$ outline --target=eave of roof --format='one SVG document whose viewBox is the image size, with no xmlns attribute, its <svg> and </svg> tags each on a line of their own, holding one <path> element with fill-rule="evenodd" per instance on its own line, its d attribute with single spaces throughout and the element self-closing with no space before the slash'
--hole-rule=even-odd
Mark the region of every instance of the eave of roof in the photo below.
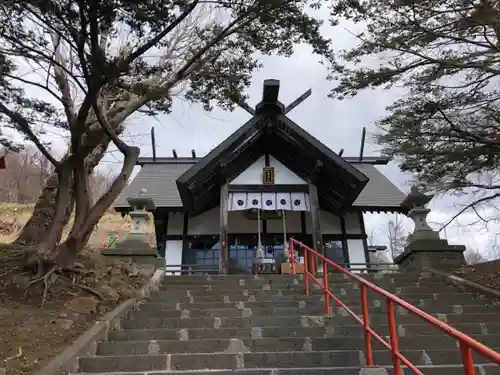
<svg viewBox="0 0 500 375">
<path fill-rule="evenodd" d="M 203 158 L 201 157 L 156 157 L 157 158 L 149 157 L 140 157 L 136 164 L 142 166 L 150 164 L 185 164 L 194 165 Z M 363 156 L 361 160 L 358 156 L 350 156 L 344 157 L 343 155 L 342 159 L 350 164 L 360 164 L 383 165 L 387 165 L 391 160 L 390 158 L 381 156 Z"/>
<path fill-rule="evenodd" d="M 144 165 L 136 176 L 120 195 L 113 206 L 119 211 L 126 211 L 130 209 L 129 205 L 126 198 L 131 197 L 138 197 L 140 188 L 144 188 L 148 191 L 148 195 L 152 197 L 159 208 L 181 211 L 184 209 L 177 189 L 176 182 L 178 177 L 194 164 L 194 162 L 181 164 L 175 163 L 153 163 Z M 362 164 L 355 164 L 355 167 L 368 177 L 369 181 L 353 204 L 353 209 L 369 212 L 407 212 L 400 206 L 406 197 L 406 195 L 396 187 L 380 170 L 370 163 L 364 163 Z"/>
</svg>

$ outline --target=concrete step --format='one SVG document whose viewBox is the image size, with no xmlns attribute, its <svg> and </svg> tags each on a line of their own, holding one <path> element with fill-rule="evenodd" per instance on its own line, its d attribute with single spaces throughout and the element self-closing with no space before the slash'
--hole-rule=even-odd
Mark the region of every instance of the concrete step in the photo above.
<svg viewBox="0 0 500 375">
<path fill-rule="evenodd" d="M 292 301 L 305 297 L 304 292 L 297 290 L 270 290 L 266 291 L 258 291 L 254 292 L 246 291 L 240 291 L 236 292 L 228 291 L 224 293 L 213 293 L 207 292 L 199 296 L 187 295 L 186 291 L 177 293 L 159 292 L 151 299 L 152 302 L 173 301 L 182 303 L 187 302 L 191 303 L 198 302 L 252 301 L 261 300 Z M 410 302 L 428 299 L 453 301 L 457 304 L 460 304 L 462 300 L 473 300 L 482 299 L 471 293 L 465 293 L 455 289 L 450 289 L 450 291 L 442 293 L 395 293 L 400 297 Z M 349 293 L 340 292 L 335 294 L 337 297 L 347 301 L 359 301 L 361 297 L 359 291 L 353 291 Z M 320 298 L 324 295 L 323 291 L 317 290 L 311 290 L 310 296 Z M 368 293 L 369 299 L 383 299 L 384 297 L 374 293 Z"/>
<path fill-rule="evenodd" d="M 159 286 L 161 290 L 175 289 L 180 287 L 193 289 L 206 287 L 219 288 L 227 287 L 232 288 L 260 288 L 264 286 L 269 285 L 277 287 L 281 287 L 297 285 L 304 285 L 304 279 L 300 278 L 285 278 L 281 279 L 269 279 L 247 280 L 243 279 L 239 280 L 225 281 L 211 281 L 207 280 L 194 283 L 190 282 L 183 283 L 179 282 L 174 283 L 164 282 Z M 399 280 L 395 278 L 377 279 L 364 279 L 379 286 L 403 286 L 401 287 L 420 285 L 443 285 L 442 281 L 436 278 L 418 279 L 405 279 Z M 350 286 L 359 285 L 359 282 L 353 279 L 349 279 L 329 278 L 329 285 Z M 322 280 L 321 274 L 318 278 Z"/>
<path fill-rule="evenodd" d="M 391 375 L 395 373 L 392 368 L 377 367 L 376 369 L 360 368 L 343 368 L 331 367 L 329 368 L 303 369 L 259 369 L 237 370 L 228 370 L 196 371 L 196 375 L 227 375 L 229 371 L 239 375 L 271 375 L 279 373 L 285 375 L 330 375 L 334 373 L 337 375 Z M 451 373 L 459 373 L 464 369 L 457 365 L 452 365 L 448 366 L 419 366 L 426 375 L 447 375 Z M 194 372 L 188 371 L 165 371 L 141 372 L 117 372 L 105 373 L 104 375 L 190 375 Z M 500 367 L 495 368 L 495 365 L 486 365 L 475 366 L 476 374 L 487 375 L 500 375 Z M 403 375 L 413 375 L 412 371 L 402 366 L 403 371 Z M 73 375 L 95 375 L 95 373 L 78 373 Z"/>
<path fill-rule="evenodd" d="M 380 375 L 394 375 L 392 367 L 381 367 L 373 369 L 354 367 L 347 368 L 331 367 L 326 368 L 280 368 L 279 370 L 275 368 L 263 368 L 214 371 L 197 371 L 196 375 L 228 375 L 229 372 L 236 375 L 275 375 L 279 373 L 281 375 Z M 463 374 L 463 366 L 457 365 L 430 366 L 424 365 L 418 368 L 426 375 L 436 375 Z M 105 374 L 107 375 L 192 375 L 193 373 L 189 371 L 162 371 L 148 372 L 140 371 L 138 372 L 115 372 Z M 482 375 L 500 375 L 500 365 L 481 365 L 475 366 L 476 373 Z M 403 366 L 403 375 L 413 375 L 412 371 Z M 79 373 L 71 375 L 94 375 L 97 373 Z"/>
<path fill-rule="evenodd" d="M 219 309 L 179 309 L 181 310 L 169 309 L 165 310 L 159 309 L 148 309 L 148 305 L 139 311 L 131 311 L 127 316 L 132 319 L 136 318 L 149 317 L 176 318 L 224 317 L 243 317 L 249 313 L 249 309 L 253 317 L 254 316 L 285 315 L 302 315 L 306 314 L 311 315 L 322 315 L 325 311 L 324 306 L 321 304 L 300 307 L 296 305 L 295 307 L 258 308 L 257 308 L 247 308 L 240 304 L 241 309 L 235 307 Z"/>
<path fill-rule="evenodd" d="M 196 288 L 175 288 L 163 289 L 157 293 L 159 297 L 168 296 L 173 298 L 179 296 L 193 296 L 194 298 L 209 295 L 224 295 L 263 294 L 263 293 L 283 295 L 296 294 L 305 294 L 305 289 L 303 285 L 288 285 L 279 286 L 268 284 L 250 289 L 248 286 L 240 287 L 233 287 L 223 285 L 219 287 L 207 286 L 204 285 Z M 444 294 L 459 293 L 464 292 L 456 287 L 442 283 L 437 285 L 408 286 L 404 287 L 393 285 L 382 287 L 381 288 L 391 293 L 399 295 L 405 295 L 426 294 L 440 293 Z M 359 295 L 360 289 L 350 284 L 345 285 L 330 285 L 329 290 L 333 293 L 339 295 Z M 323 293 L 323 288 L 316 284 L 311 284 L 310 288 L 310 292 L 314 294 L 319 293 Z M 368 290 L 368 294 L 374 294 L 373 290 Z"/>
<path fill-rule="evenodd" d="M 272 274 L 265 275 L 263 274 L 256 275 L 250 274 L 244 274 L 240 275 L 210 275 L 206 276 L 200 275 L 166 276 L 163 281 L 164 284 L 190 284 L 203 283 L 208 281 L 214 283 L 230 283 L 235 282 L 239 283 L 241 279 L 247 282 L 260 282 L 268 280 L 275 282 L 286 282 L 295 278 L 300 280 L 304 278 L 303 274 L 290 275 Z M 357 273 L 356 275 L 369 281 L 384 280 L 389 280 L 394 279 L 400 282 L 408 280 L 436 279 L 430 272 L 423 272 L 375 273 L 370 274 L 364 273 Z M 352 280 L 350 277 L 339 271 L 329 270 L 329 279 L 334 280 Z M 318 275 L 321 276 L 320 272 Z"/>
<path fill-rule="evenodd" d="M 272 274 L 261 274 L 257 275 L 249 274 L 242 274 L 240 275 L 191 275 L 175 276 L 167 275 L 162 282 L 165 284 L 170 283 L 177 283 L 181 284 L 192 283 L 192 284 L 201 283 L 208 281 L 213 282 L 239 282 L 239 280 L 252 281 L 272 280 L 273 281 L 283 281 L 295 278 L 301 279 L 305 276 L 301 274 L 292 275 Z M 359 273 L 355 274 L 368 280 L 387 280 L 393 278 L 400 280 L 412 280 L 433 278 L 432 274 L 428 272 L 401 272 L 397 273 L 375 273 L 375 274 Z M 333 280 L 346 280 L 350 278 L 343 273 L 331 270 L 329 273 L 329 278 Z"/>
<path fill-rule="evenodd" d="M 232 370 L 248 368 L 286 368 L 293 367 L 297 368 L 340 367 L 360 367 L 365 366 L 366 358 L 361 350 L 337 350 L 333 351 L 324 351 L 306 352 L 302 351 L 290 352 L 227 353 L 169 354 L 85 357 L 79 358 L 79 371 L 93 373 L 119 371 L 149 371 L 162 370 L 171 371 L 232 369 Z M 459 349 L 447 350 L 442 349 L 436 350 L 402 350 L 402 354 L 415 365 L 431 365 L 460 364 L 462 360 Z M 375 364 L 387 366 L 392 365 L 392 356 L 389 350 L 373 350 Z M 478 355 L 474 355 L 475 364 L 489 363 L 487 359 Z"/>
<path fill-rule="evenodd" d="M 242 304 L 246 307 L 252 308 L 259 307 L 292 307 L 307 304 L 323 304 L 323 295 L 307 296 L 284 296 L 257 300 L 254 296 L 240 297 L 232 299 L 227 296 L 220 296 L 219 301 L 205 301 L 198 299 L 183 298 L 179 300 L 171 300 L 158 299 L 156 296 L 146 303 L 138 304 L 137 309 L 153 310 L 155 311 L 165 309 L 211 309 L 232 308 Z M 459 305 L 463 307 L 468 306 L 487 306 L 492 309 L 500 309 L 500 306 L 491 305 L 489 301 L 482 298 L 477 298 L 472 294 L 463 293 L 459 295 L 433 295 L 426 298 L 405 298 L 406 301 L 420 307 L 425 307 L 428 311 L 435 306 L 452 306 Z M 341 301 L 349 306 L 358 306 L 360 303 L 360 298 L 341 297 Z M 385 301 L 382 297 L 369 299 L 369 305 L 373 307 L 378 307 L 385 306 Z M 331 306 L 335 306 L 336 303 L 332 300 Z"/>
<path fill-rule="evenodd" d="M 135 310 L 129 313 L 134 316 L 149 315 L 154 315 L 164 317 L 181 317 L 186 314 L 185 310 L 187 310 L 191 318 L 200 317 L 234 317 L 241 316 L 243 309 L 248 308 L 252 310 L 252 315 L 269 315 L 273 314 L 284 315 L 283 312 L 303 312 L 307 314 L 323 314 L 325 311 L 323 302 L 309 302 L 303 301 L 291 302 L 286 302 L 278 306 L 272 301 L 264 302 L 244 302 L 228 304 L 221 304 L 214 308 L 210 306 L 205 309 L 203 305 L 183 304 L 176 304 L 174 307 L 161 304 L 150 304 L 138 305 Z M 463 314 L 477 314 L 494 312 L 500 314 L 500 307 L 496 306 L 476 305 L 444 305 L 432 300 L 425 304 L 419 304 L 419 308 L 427 312 L 433 313 L 450 314 L 458 315 Z M 372 313 L 382 313 L 386 311 L 386 304 L 378 306 L 370 306 L 368 310 Z M 340 307 L 333 301 L 331 302 L 332 313 L 337 315 L 345 313 L 344 309 Z M 350 305 L 349 308 L 357 314 L 361 314 L 361 305 Z M 403 313 L 402 308 L 395 308 L 398 315 Z"/>
<path fill-rule="evenodd" d="M 240 328 L 222 328 L 218 329 L 206 328 L 195 328 L 161 329 L 155 328 L 147 329 L 143 328 L 114 330 L 110 331 L 108 335 L 108 341 L 128 341 L 169 340 L 184 340 L 246 338 L 305 337 L 360 337 L 364 335 L 364 331 L 361 325 L 354 323 L 352 325 L 334 326 L 318 326 L 314 327 L 308 326 L 259 326 Z M 500 322 L 498 323 L 464 323 L 453 325 L 457 329 L 474 337 L 480 337 L 480 335 L 500 335 Z M 398 334 L 400 338 L 436 335 L 444 335 L 442 331 L 426 323 L 420 324 L 398 324 Z M 388 328 L 386 324 L 376 327 L 372 327 L 379 335 L 388 336 Z"/>
<path fill-rule="evenodd" d="M 276 326 L 283 325 L 302 326 L 306 327 L 311 326 L 321 326 L 330 325 L 335 327 L 347 325 L 351 325 L 354 321 L 354 318 L 350 316 L 319 316 L 297 315 L 280 316 L 276 315 L 272 316 L 252 316 L 251 309 L 245 311 L 247 316 L 235 318 L 228 317 L 186 318 L 166 318 L 151 316 L 142 316 L 135 319 L 124 319 L 121 324 L 123 329 L 152 328 L 165 328 L 169 329 L 178 328 L 208 328 L 212 329 L 227 328 L 242 328 L 260 326 Z M 485 313 L 483 314 L 467 314 L 457 315 L 433 314 L 437 318 L 451 325 L 463 323 L 494 323 L 499 322 L 499 315 L 495 313 Z M 399 315 L 397 318 L 397 324 L 417 324 L 424 321 L 413 315 Z M 387 324 L 387 314 L 371 314 L 370 319 L 371 325 L 374 327 Z"/>
<path fill-rule="evenodd" d="M 183 341 L 175 340 L 146 341 L 110 342 L 103 342 L 98 345 L 97 355 L 130 355 L 194 353 L 256 352 L 320 351 L 343 350 L 364 350 L 364 337 L 334 337 L 330 338 L 320 337 L 287 337 L 254 339 L 244 338 L 192 340 Z M 427 350 L 434 349 L 454 349 L 458 346 L 455 339 L 444 334 L 439 336 L 421 336 L 409 338 L 401 338 L 398 345 L 402 349 L 415 349 L 419 348 Z M 475 338 L 487 346 L 500 347 L 500 335 L 481 335 Z M 373 340 L 373 349 L 384 351 L 385 347 L 376 340 Z"/>
</svg>

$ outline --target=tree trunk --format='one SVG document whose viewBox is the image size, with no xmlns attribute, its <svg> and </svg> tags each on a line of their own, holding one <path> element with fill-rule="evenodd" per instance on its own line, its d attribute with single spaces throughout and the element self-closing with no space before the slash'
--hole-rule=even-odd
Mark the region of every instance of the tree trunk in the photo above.
<svg viewBox="0 0 500 375">
<path fill-rule="evenodd" d="M 59 191 L 59 185 L 57 174 L 54 172 L 46 184 L 36 204 L 32 215 L 21 231 L 18 237 L 13 243 L 19 245 L 30 246 L 40 244 L 45 242 L 55 220 L 56 211 L 62 208 L 56 205 L 56 198 Z M 95 167 L 97 166 L 103 157 L 110 141 L 103 131 L 99 143 L 95 143 L 86 159 L 87 173 L 90 175 Z M 74 206 L 74 201 L 72 192 L 70 192 L 67 202 L 60 202 L 61 205 L 65 204 L 65 209 L 66 215 L 57 227 L 58 232 L 57 242 L 60 241 L 64 229 L 68 223 Z M 92 143 L 89 138 L 89 149 Z M 96 141 L 98 137 L 93 137 Z"/>
<path fill-rule="evenodd" d="M 72 195 L 70 189 L 66 192 L 61 192 L 61 186 L 68 186 L 70 181 L 60 181 L 55 171 L 47 182 L 36 204 L 32 215 L 23 228 L 17 239 L 16 239 L 13 244 L 29 246 L 39 244 L 45 241 L 52 230 L 57 212 L 64 210 L 65 214 L 65 218 L 61 218 L 62 227 L 58 229 L 61 234 L 70 217 L 72 206 L 70 203 Z M 57 200 L 60 194 L 67 197 L 66 201 Z M 62 168 L 71 171 L 70 167 L 63 164 Z M 71 179 L 71 173 L 68 175 L 65 174 L 65 178 Z M 61 240 L 59 235 L 58 240 Z"/>
<path fill-rule="evenodd" d="M 125 159 L 120 173 L 114 180 L 109 188 L 88 211 L 83 220 L 74 225 L 67 239 L 58 246 L 53 247 L 53 251 L 49 251 L 45 246 L 43 250 L 38 252 L 39 256 L 44 260 L 48 260 L 62 268 L 67 268 L 76 260 L 76 256 L 81 252 L 87 243 L 96 225 L 118 196 L 126 186 L 136 164 L 140 151 L 138 147 L 130 147 Z M 76 197 L 76 201 L 80 202 L 88 207 L 88 200 L 83 197 Z M 85 188 L 78 190 L 78 195 L 85 193 Z M 80 179 L 76 176 L 75 180 Z M 78 175 L 78 171 L 74 174 Z"/>
<path fill-rule="evenodd" d="M 53 212 L 52 221 L 50 227 L 44 235 L 44 241 L 39 246 L 37 250 L 37 254 L 48 254 L 56 246 L 60 239 L 60 236 L 65 227 L 67 214 L 67 207 L 68 203 L 71 198 L 72 176 L 72 168 L 60 168 L 58 181 L 60 181 L 53 204 Z M 30 265 L 36 262 L 38 265 L 37 270 L 40 275 L 44 273 L 46 269 L 42 260 L 43 259 L 34 255 L 30 257 L 28 262 Z"/>
</svg>

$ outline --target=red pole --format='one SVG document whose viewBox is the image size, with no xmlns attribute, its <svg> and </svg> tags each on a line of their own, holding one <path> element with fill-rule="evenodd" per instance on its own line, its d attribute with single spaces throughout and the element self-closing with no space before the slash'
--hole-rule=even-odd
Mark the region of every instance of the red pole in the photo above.
<svg viewBox="0 0 500 375">
<path fill-rule="evenodd" d="M 291 265 L 291 270 L 293 275 L 295 275 L 295 256 L 294 252 L 293 239 L 290 239 L 289 243 L 289 247 L 288 254 Z"/>
<path fill-rule="evenodd" d="M 309 282 L 308 277 L 309 273 L 308 266 L 308 256 L 309 256 L 307 248 L 304 248 L 304 275 L 305 295 L 308 296 L 309 296 Z"/>
<path fill-rule="evenodd" d="M 365 351 L 367 366 L 374 366 L 372 346 L 371 333 L 367 330 L 370 326 L 370 322 L 368 305 L 367 290 L 366 286 L 364 284 L 360 284 L 360 289 L 362 309 L 363 321 L 364 332 L 365 340 Z"/>
<path fill-rule="evenodd" d="M 393 361 L 394 371 L 394 375 L 403 375 L 401 366 L 401 362 L 400 358 L 395 354 L 400 352 L 399 351 L 398 337 L 396 324 L 395 317 L 394 303 L 391 299 L 387 298 L 386 303 L 387 301 L 387 307 L 388 321 L 390 337 L 391 349 Z"/>
<path fill-rule="evenodd" d="M 314 254 L 311 252 L 309 252 L 309 257 L 310 255 L 309 262 L 311 270 L 311 275 L 316 276 L 316 272 L 315 261 Z"/>
<path fill-rule="evenodd" d="M 324 297 L 325 311 L 327 315 L 330 315 L 331 311 L 330 306 L 330 297 L 329 293 L 328 276 L 328 266 L 327 262 L 323 261 L 323 281 Z"/>
<path fill-rule="evenodd" d="M 475 371 L 473 359 L 472 354 L 472 349 L 462 342 L 460 342 L 460 348 L 464 367 L 464 371 L 465 375 L 475 375 Z"/>
</svg>

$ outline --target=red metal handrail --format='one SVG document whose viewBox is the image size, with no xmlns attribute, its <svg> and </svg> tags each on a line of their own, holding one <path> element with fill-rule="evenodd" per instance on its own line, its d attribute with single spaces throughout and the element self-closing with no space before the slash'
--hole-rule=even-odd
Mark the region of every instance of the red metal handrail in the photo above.
<svg viewBox="0 0 500 375">
<path fill-rule="evenodd" d="M 377 340 L 392 353 L 394 371 L 394 375 L 403 375 L 401 364 L 405 365 L 418 375 L 424 375 L 420 370 L 401 354 L 399 347 L 394 305 L 398 305 L 459 341 L 465 375 L 476 375 L 472 355 L 473 351 L 486 357 L 495 363 L 500 364 L 500 353 L 482 344 L 476 340 L 407 302 L 359 276 L 353 273 L 300 242 L 292 238 L 289 242 L 289 258 L 293 274 L 295 274 L 295 267 L 296 263 L 294 245 L 298 246 L 304 250 L 304 275 L 305 295 L 309 296 L 309 278 L 322 288 L 325 296 L 324 300 L 327 315 L 331 314 L 330 298 L 336 302 L 356 320 L 363 325 L 365 336 L 365 350 L 366 362 L 369 367 L 374 367 L 372 344 L 372 337 Z M 362 317 L 359 316 L 329 290 L 328 279 L 328 265 L 358 282 L 360 286 Z M 390 342 L 386 341 L 370 327 L 367 291 L 369 289 L 386 298 Z M 316 278 L 316 260 L 321 260 L 323 264 L 323 282 Z"/>
</svg>

